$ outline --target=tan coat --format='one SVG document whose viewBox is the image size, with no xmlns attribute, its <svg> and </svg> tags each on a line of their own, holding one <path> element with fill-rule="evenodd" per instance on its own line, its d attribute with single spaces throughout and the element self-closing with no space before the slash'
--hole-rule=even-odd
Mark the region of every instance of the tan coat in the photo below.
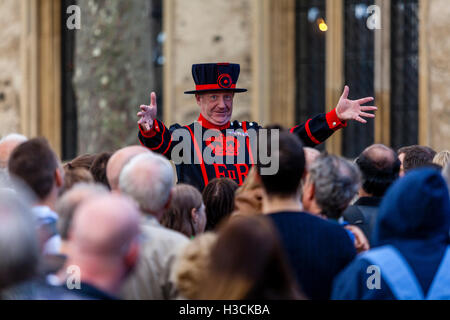
<svg viewBox="0 0 450 320">
<path fill-rule="evenodd" d="M 122 289 L 121 295 L 124 299 L 131 300 L 164 300 L 175 299 L 177 295 L 177 291 L 173 282 L 170 276 L 176 255 L 189 243 L 189 239 L 182 234 L 164 227 L 153 217 L 146 216 L 141 224 L 141 230 L 143 238 L 141 244 L 139 261 L 134 272 L 130 275 Z"/>
</svg>

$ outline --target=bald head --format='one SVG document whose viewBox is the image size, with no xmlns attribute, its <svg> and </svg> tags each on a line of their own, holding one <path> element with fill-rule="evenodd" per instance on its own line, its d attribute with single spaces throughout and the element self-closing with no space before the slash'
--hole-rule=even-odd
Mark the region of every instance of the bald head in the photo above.
<svg viewBox="0 0 450 320">
<path fill-rule="evenodd" d="M 139 232 L 139 224 L 140 214 L 138 208 L 132 200 L 120 195 L 106 195 L 94 198 L 91 198 L 79 206 L 75 211 L 72 229 L 71 243 L 78 255 L 100 258 L 120 258 L 124 256 L 129 247 L 136 238 Z"/>
<path fill-rule="evenodd" d="M 382 197 L 391 184 L 398 178 L 400 169 L 400 162 L 395 151 L 382 144 L 375 144 L 365 149 L 357 159 L 356 162 L 362 174 L 362 181 L 363 179 L 362 189 L 369 195 L 377 197 Z"/>
<path fill-rule="evenodd" d="M 68 233 L 73 219 L 74 213 L 78 206 L 85 201 L 90 198 L 103 196 L 109 194 L 108 190 L 104 185 L 99 184 L 78 183 L 74 187 L 59 198 L 56 204 L 56 213 L 57 211 L 59 216 L 58 223 L 58 229 L 63 240 L 68 240 Z"/>
<path fill-rule="evenodd" d="M 305 161 L 305 167 L 307 171 L 315 161 L 319 158 L 320 154 L 321 153 L 317 150 L 309 147 L 304 147 Z"/>
<path fill-rule="evenodd" d="M 107 179 L 112 191 L 118 191 L 119 187 L 119 179 L 120 173 L 125 165 L 135 156 L 144 153 L 149 153 L 149 150 L 141 146 L 128 146 L 117 151 L 112 155 L 107 164 Z"/>
<path fill-rule="evenodd" d="M 370 146 L 364 150 L 362 154 L 371 159 L 374 164 L 377 168 L 382 169 L 392 165 L 397 158 L 395 151 L 388 147 L 382 144 L 375 144 Z"/>
<path fill-rule="evenodd" d="M 9 134 L 0 140 L 0 168 L 6 168 L 8 163 L 9 158 L 15 148 L 19 145 L 27 140 L 28 139 L 24 136 L 19 134 Z"/>
</svg>

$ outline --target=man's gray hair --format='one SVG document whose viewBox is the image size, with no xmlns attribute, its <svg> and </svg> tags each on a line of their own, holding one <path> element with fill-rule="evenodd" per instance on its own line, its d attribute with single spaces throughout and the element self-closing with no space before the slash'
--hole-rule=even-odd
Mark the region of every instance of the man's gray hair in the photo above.
<svg viewBox="0 0 450 320">
<path fill-rule="evenodd" d="M 174 176 L 173 169 L 168 160 L 162 156 L 154 153 L 146 153 L 135 156 L 123 169 L 119 178 L 119 190 L 123 193 L 131 197 L 137 202 L 142 210 L 152 213 L 156 213 L 163 209 L 169 199 L 174 182 Z"/>
<path fill-rule="evenodd" d="M 27 137 L 23 135 L 15 133 L 12 133 L 5 136 L 0 139 L 0 168 L 5 169 L 7 169 L 8 161 L 11 151 L 12 153 L 11 146 L 11 142 L 16 142 L 12 145 L 18 145 L 29 140 L 28 139 Z M 1 173 L 2 177 L 1 176 L 2 180 L 4 180 L 8 177 L 4 173 L 5 171 Z"/>
<path fill-rule="evenodd" d="M 312 165 L 309 170 L 310 180 L 314 185 L 315 189 L 315 200 L 321 209 L 323 214 L 330 218 L 338 219 L 357 193 L 360 187 L 361 175 L 357 166 L 349 161 L 333 155 L 322 155 Z"/>
<path fill-rule="evenodd" d="M 68 240 L 68 235 L 72 224 L 74 213 L 80 204 L 90 198 L 97 197 L 104 195 L 109 194 L 109 190 L 105 186 L 101 184 L 83 183 L 77 183 L 59 199 L 56 204 L 56 211 L 59 215 L 58 224 L 58 230 L 62 239 L 64 240 Z"/>
<path fill-rule="evenodd" d="M 0 189 L 0 286 L 0 290 L 26 280 L 35 274 L 39 260 L 39 250 L 37 233 L 33 216 L 31 212 L 31 207 L 27 204 L 17 195 L 9 190 Z"/>
<path fill-rule="evenodd" d="M 28 138 L 25 136 L 21 134 L 16 133 L 12 133 L 5 136 L 0 139 L 0 144 L 4 143 L 2 142 L 13 141 L 24 142 L 28 141 Z"/>
</svg>

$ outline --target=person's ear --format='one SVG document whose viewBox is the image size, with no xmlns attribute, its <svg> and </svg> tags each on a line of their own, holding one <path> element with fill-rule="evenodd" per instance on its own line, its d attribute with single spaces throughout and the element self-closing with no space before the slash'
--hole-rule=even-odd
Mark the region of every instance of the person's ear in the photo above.
<svg viewBox="0 0 450 320">
<path fill-rule="evenodd" d="M 196 101 L 199 106 L 201 105 L 201 96 L 199 94 L 195 94 Z"/>
<path fill-rule="evenodd" d="M 173 189 L 171 189 L 168 199 L 165 205 L 164 204 L 164 209 L 168 209 L 170 206 L 172 199 L 173 193 Z"/>
<path fill-rule="evenodd" d="M 194 223 L 195 225 L 198 221 L 198 216 L 199 216 L 197 212 L 197 209 L 195 208 L 194 207 L 191 211 L 191 219 Z"/>
<path fill-rule="evenodd" d="M 55 182 L 57 187 L 60 188 L 64 185 L 64 180 L 62 170 L 59 166 L 55 171 L 54 175 L 55 177 Z"/>
<path fill-rule="evenodd" d="M 315 192 L 315 188 L 314 184 L 310 181 L 309 177 L 306 177 L 305 183 L 303 189 L 303 195 L 304 199 L 310 201 L 314 199 Z"/>
<path fill-rule="evenodd" d="M 127 252 L 124 258 L 124 263 L 126 267 L 127 270 L 131 270 L 136 266 L 139 255 L 139 244 L 137 240 L 136 240 L 131 243 Z"/>
</svg>

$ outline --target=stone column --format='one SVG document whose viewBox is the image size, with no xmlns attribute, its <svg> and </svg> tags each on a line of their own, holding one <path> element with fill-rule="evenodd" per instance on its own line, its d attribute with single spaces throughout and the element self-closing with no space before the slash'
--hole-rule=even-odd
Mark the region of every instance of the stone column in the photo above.
<svg viewBox="0 0 450 320">
<path fill-rule="evenodd" d="M 449 61 L 450 53 L 450 8 L 447 0 L 420 0 L 420 49 L 419 96 L 420 104 L 419 109 L 420 123 L 420 134 L 419 138 L 420 144 L 428 145 L 439 151 L 450 148 L 450 65 Z"/>
</svg>

